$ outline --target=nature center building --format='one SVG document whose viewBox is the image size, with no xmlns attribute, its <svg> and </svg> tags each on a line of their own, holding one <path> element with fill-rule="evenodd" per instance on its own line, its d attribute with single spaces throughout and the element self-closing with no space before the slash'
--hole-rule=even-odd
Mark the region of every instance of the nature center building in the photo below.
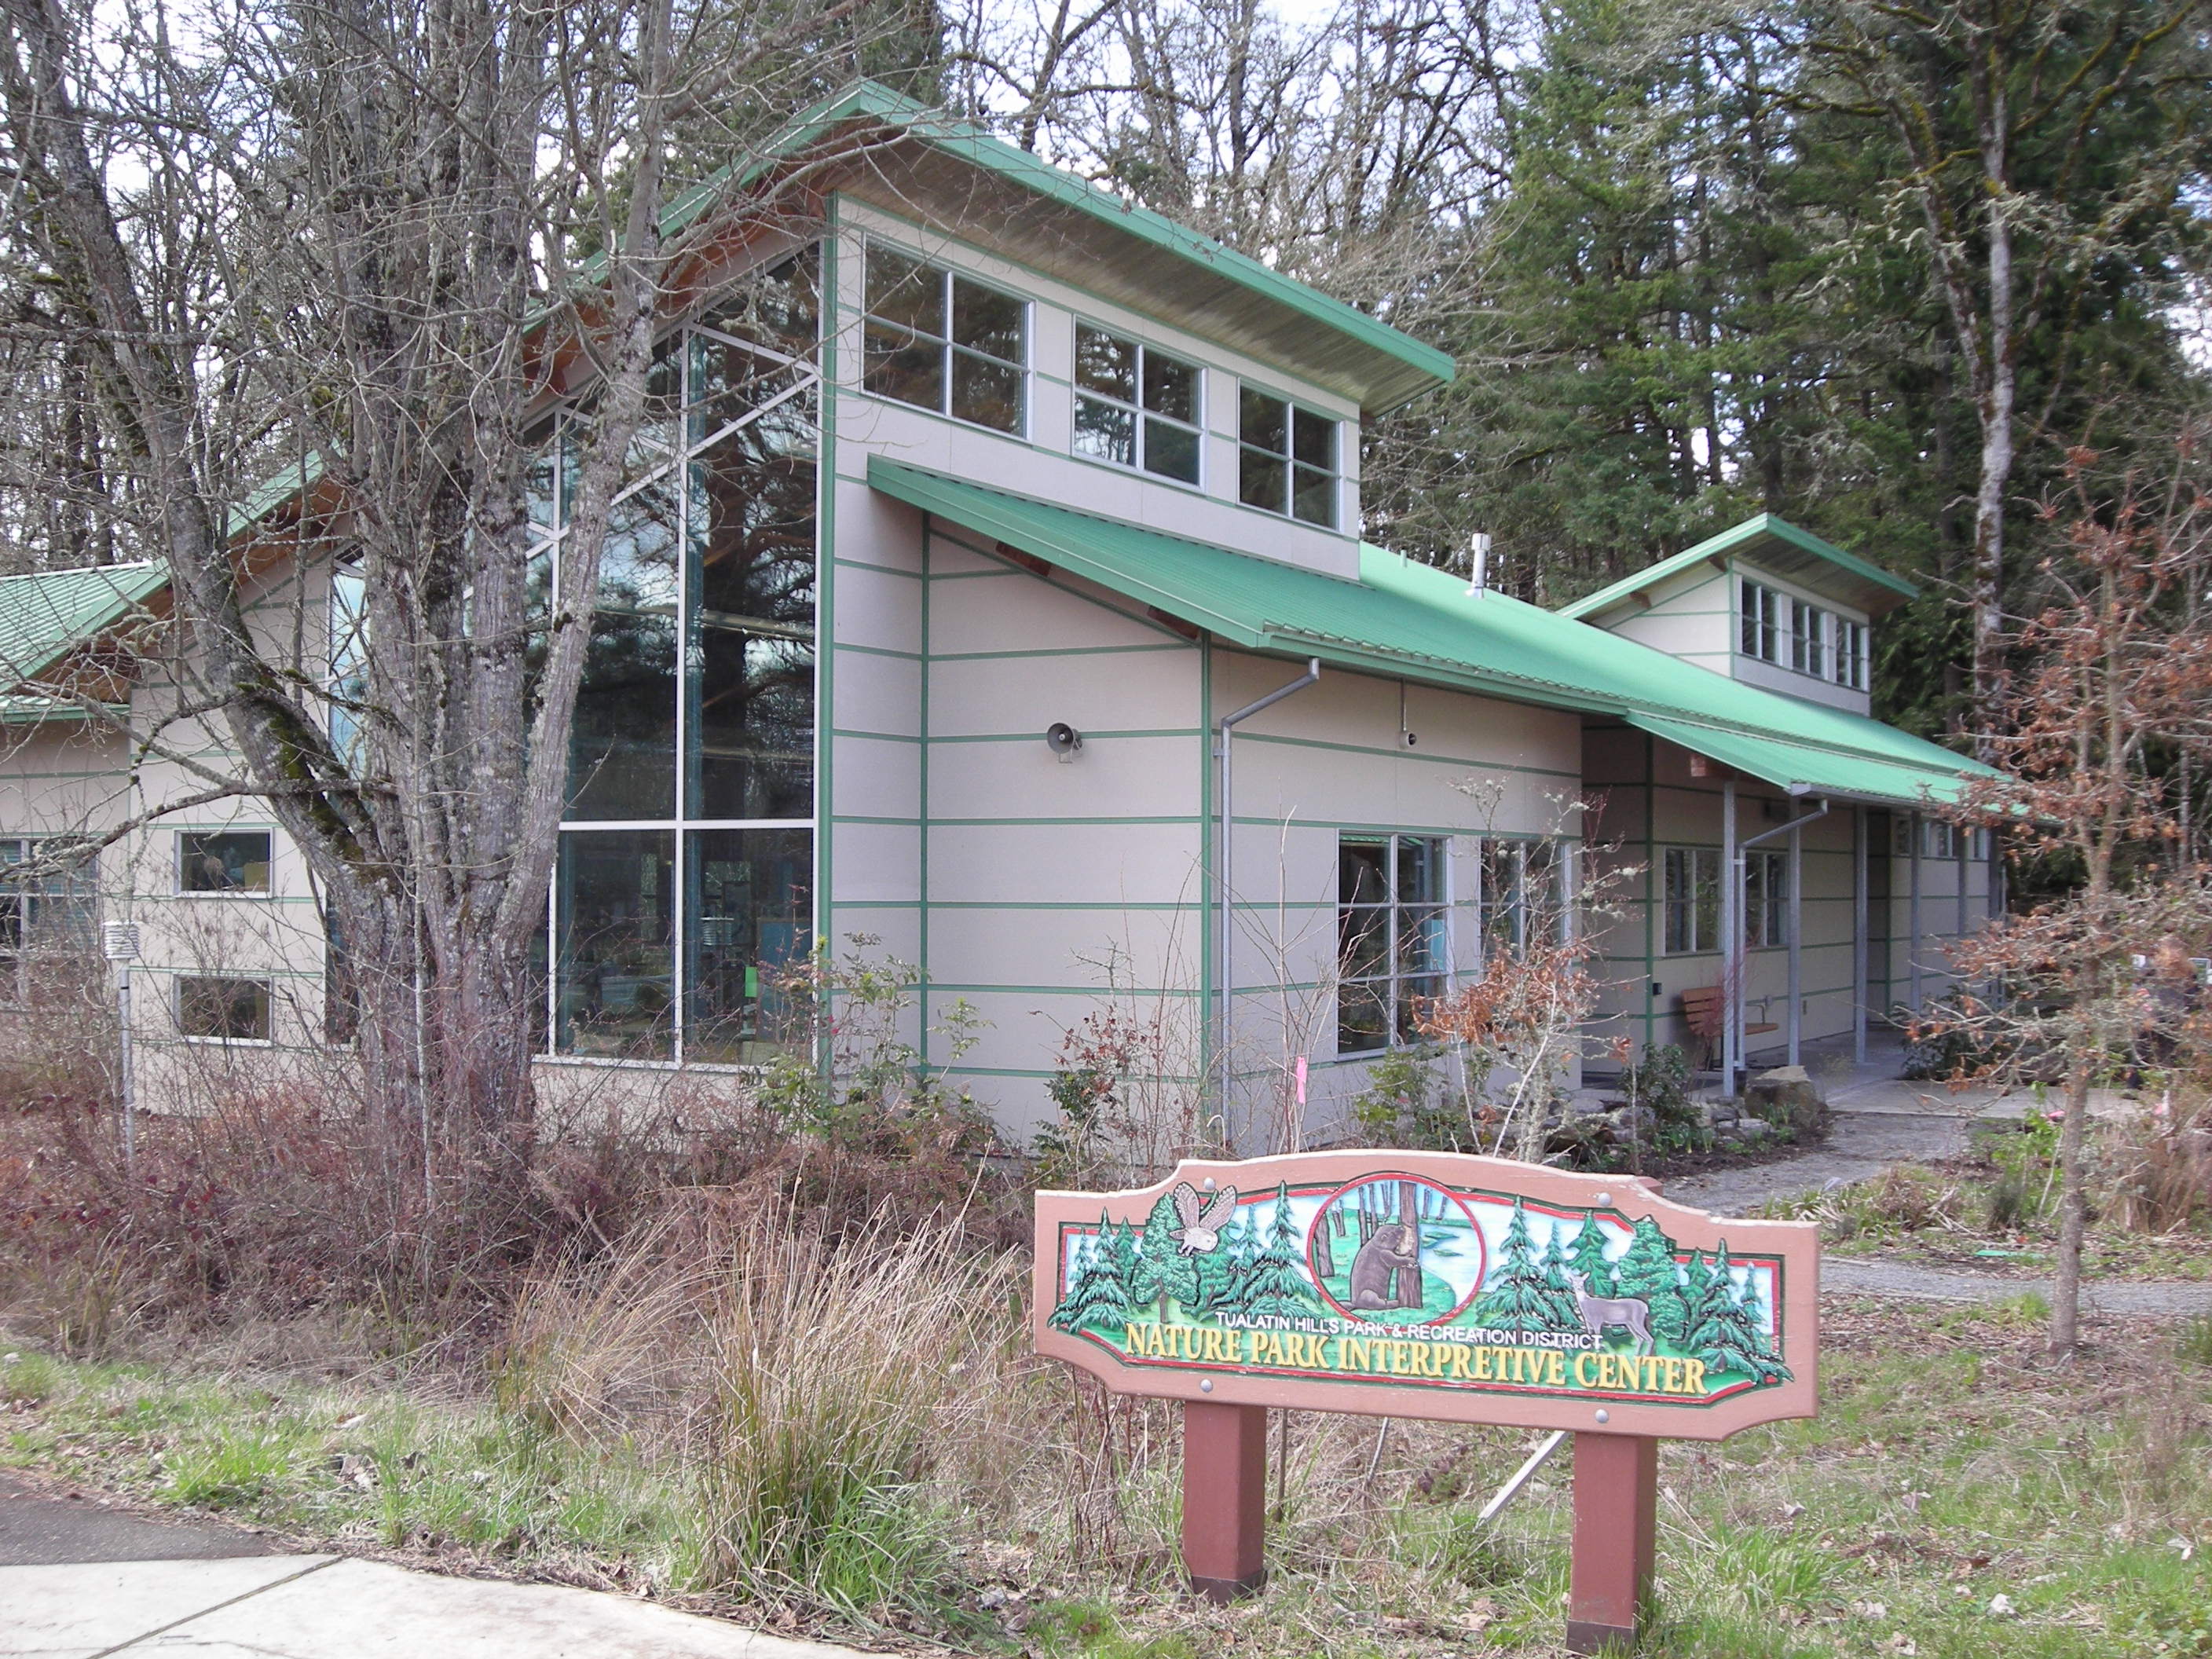
<svg viewBox="0 0 2212 1659">
<path fill-rule="evenodd" d="M 1869 717 L 1870 634 L 1907 584 L 1777 519 L 1760 517 L 1558 612 L 1361 542 L 1359 424 L 1449 383 L 1449 358 L 1368 316 L 969 127 L 864 82 L 807 112 L 779 143 L 785 159 L 843 150 L 811 173 L 808 228 L 735 237 L 723 287 L 668 324 L 636 469 L 611 524 L 547 929 L 543 1088 L 743 1084 L 774 1036 L 774 975 L 815 946 L 899 959 L 916 974 L 913 1042 L 1022 1135 L 1050 1114 L 1047 1083 L 1109 1024 L 1191 1096 L 1227 1076 L 1226 1126 L 1240 1150 L 1264 1151 L 1287 1117 L 1327 1128 L 1376 1058 L 1415 1039 L 1411 1010 L 1548 926 L 1542 896 L 1572 890 L 1598 842 L 1627 872 L 1602 934 L 1607 1000 L 1588 1036 L 1705 1045 L 1691 1024 L 1727 983 L 1743 992 L 1721 1044 L 1781 1056 L 1917 1005 L 1945 975 L 1940 945 L 1985 914 L 1989 847 L 1926 813 L 1956 795 L 1975 763 Z M 348 1037 L 326 921 L 303 863 L 264 809 L 228 801 L 160 817 L 104 852 L 95 876 L 17 884 L 0 908 L 1 996 L 97 915 L 142 928 L 134 1030 L 140 1053 L 246 1069 Z M 9 680 L 0 854 L 126 819 L 198 787 L 179 765 L 133 763 L 133 726 L 176 700 L 165 573 L 140 564 L 0 580 L 0 659 Z M 361 651 L 358 578 L 338 562 L 266 577 L 256 614 L 313 641 L 307 670 L 340 687 Z M 534 510 L 543 547 L 565 522 L 556 420 Z M 983 1022 L 957 1054 L 938 1030 L 963 1000 Z"/>
</svg>

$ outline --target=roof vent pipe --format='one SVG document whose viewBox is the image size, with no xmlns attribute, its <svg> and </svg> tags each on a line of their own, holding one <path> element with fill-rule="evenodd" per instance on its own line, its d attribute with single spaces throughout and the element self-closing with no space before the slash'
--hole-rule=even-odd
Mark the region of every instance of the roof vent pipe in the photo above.
<svg viewBox="0 0 2212 1659">
<path fill-rule="evenodd" d="M 1492 538 L 1487 532 L 1477 532 L 1472 537 L 1469 551 L 1469 566 L 1470 583 L 1467 595 L 1473 597 L 1484 592 L 1486 586 L 1487 567 L 1492 544 Z"/>
</svg>

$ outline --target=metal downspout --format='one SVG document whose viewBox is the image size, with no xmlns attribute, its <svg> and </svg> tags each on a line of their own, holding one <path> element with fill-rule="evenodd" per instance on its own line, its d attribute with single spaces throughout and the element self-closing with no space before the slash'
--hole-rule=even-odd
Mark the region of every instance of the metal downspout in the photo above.
<svg viewBox="0 0 2212 1659">
<path fill-rule="evenodd" d="M 1234 1068 L 1231 1054 L 1234 986 L 1232 952 L 1234 931 L 1232 748 L 1234 726 L 1317 682 L 1321 675 L 1318 658 L 1311 658 L 1302 677 L 1220 718 L 1216 749 L 1218 769 L 1219 883 L 1218 970 L 1219 999 L 1217 1025 L 1218 1100 L 1225 1138 L 1234 1140 L 1230 1110 Z"/>
</svg>

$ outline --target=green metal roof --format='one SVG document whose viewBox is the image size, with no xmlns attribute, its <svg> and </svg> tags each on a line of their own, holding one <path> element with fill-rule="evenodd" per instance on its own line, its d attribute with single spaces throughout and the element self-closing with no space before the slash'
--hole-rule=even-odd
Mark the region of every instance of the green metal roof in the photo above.
<svg viewBox="0 0 2212 1659">
<path fill-rule="evenodd" d="M 1674 556 L 1560 608 L 1558 614 L 1577 620 L 1595 617 L 1683 571 L 1709 562 L 1720 568 L 1736 556 L 1754 556 L 1778 575 L 1805 577 L 1812 583 L 1832 588 L 1875 617 L 1917 596 L 1918 589 L 1912 584 L 1775 515 L 1762 513 Z"/>
<path fill-rule="evenodd" d="M 1401 372 L 1373 407 L 1377 412 L 1454 380 L 1456 368 L 1451 357 L 1349 305 L 995 137 L 978 125 L 931 108 L 873 82 L 862 80 L 809 107 L 769 140 L 744 167 L 724 169 L 675 198 L 664 212 L 663 234 L 669 236 L 703 218 L 733 191 L 743 191 L 848 123 L 872 122 L 1135 241 L 1129 253 L 1161 252 L 1197 267 L 1222 284 L 1288 312 L 1306 325 L 1317 325 L 1397 365 Z M 992 213 L 986 216 L 1006 235 L 1021 230 L 1020 216 Z M 1157 289 L 1161 271 L 1137 273 Z"/>
<path fill-rule="evenodd" d="M 1464 579 L 1366 545 L 1356 582 L 978 486 L 880 456 L 871 457 L 867 480 L 877 489 L 1250 650 L 1321 658 L 1336 665 L 1557 708 L 1667 724 L 1662 736 L 1756 775 L 1843 797 L 1908 803 L 1955 794 L 1960 776 L 1987 771 L 1976 763 L 1876 720 L 1766 691 L 1493 591 L 1469 594 Z"/>
<path fill-rule="evenodd" d="M 0 680 L 11 686 L 38 679 L 70 651 L 90 641 L 126 617 L 167 585 L 167 570 L 152 562 L 31 574 L 0 579 Z"/>
</svg>

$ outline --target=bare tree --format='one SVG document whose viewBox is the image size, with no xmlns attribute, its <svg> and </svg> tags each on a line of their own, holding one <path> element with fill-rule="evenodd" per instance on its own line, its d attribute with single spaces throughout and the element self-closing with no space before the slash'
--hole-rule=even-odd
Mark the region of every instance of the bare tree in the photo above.
<svg viewBox="0 0 2212 1659">
<path fill-rule="evenodd" d="M 804 175 L 788 167 L 742 189 L 759 141 L 829 78 L 849 74 L 871 30 L 904 27 L 897 5 L 876 0 L 747 0 L 732 8 L 671 0 L 238 1 L 203 12 L 6 0 L 7 53 L 0 64 L 13 337 L 88 384 L 102 428 L 94 479 L 46 478 L 119 546 L 165 565 L 174 599 L 173 686 L 133 750 L 180 780 L 148 813 L 240 795 L 264 799 L 327 894 L 354 989 L 370 1110 L 428 1172 L 434 1145 L 491 1180 L 512 1185 L 531 1139 L 533 959 L 568 785 L 568 733 L 591 642 L 608 521 L 653 388 L 655 337 L 676 304 L 808 226 Z M 568 402 L 569 513 L 550 584 L 532 568 L 528 535 L 546 411 Z M 360 574 L 365 641 L 339 686 L 317 631 L 319 577 L 340 555 Z M 671 216 L 672 167 L 703 169 L 705 156 L 735 164 L 707 210 Z M 138 827 L 143 813 L 103 830 L 110 842 Z"/>
<path fill-rule="evenodd" d="M 2062 1085 L 2060 1239 L 2051 1347 L 2063 1355 L 2076 1346 L 2082 1241 L 2086 1224 L 2085 1137 L 2091 1087 L 2135 1066 L 2149 1010 L 2137 963 L 2152 957 L 2165 934 L 2198 935 L 2212 922 L 2212 888 L 2201 865 L 2172 866 L 2165 847 L 2179 829 L 2170 808 L 2171 759 L 2177 750 L 2203 758 L 2212 738 L 2212 611 L 2207 611 L 2207 576 L 2212 576 L 2212 497 L 2203 486 L 2201 439 L 2191 434 L 2166 481 L 2128 477 L 2112 501 L 2091 485 L 2092 454 L 2074 453 L 2065 557 L 2045 563 L 2055 598 L 2020 629 L 2022 665 L 1999 677 L 1991 739 L 2008 775 L 1971 787 L 1957 813 L 1965 821 L 2002 829 L 2019 852 L 2045 854 L 2077 875 L 2071 890 L 1957 944 L 1952 952 L 1960 981 L 1996 989 L 1953 998 L 1924 1024 L 1968 1040 L 1960 1074 L 2055 1076 Z"/>
</svg>

